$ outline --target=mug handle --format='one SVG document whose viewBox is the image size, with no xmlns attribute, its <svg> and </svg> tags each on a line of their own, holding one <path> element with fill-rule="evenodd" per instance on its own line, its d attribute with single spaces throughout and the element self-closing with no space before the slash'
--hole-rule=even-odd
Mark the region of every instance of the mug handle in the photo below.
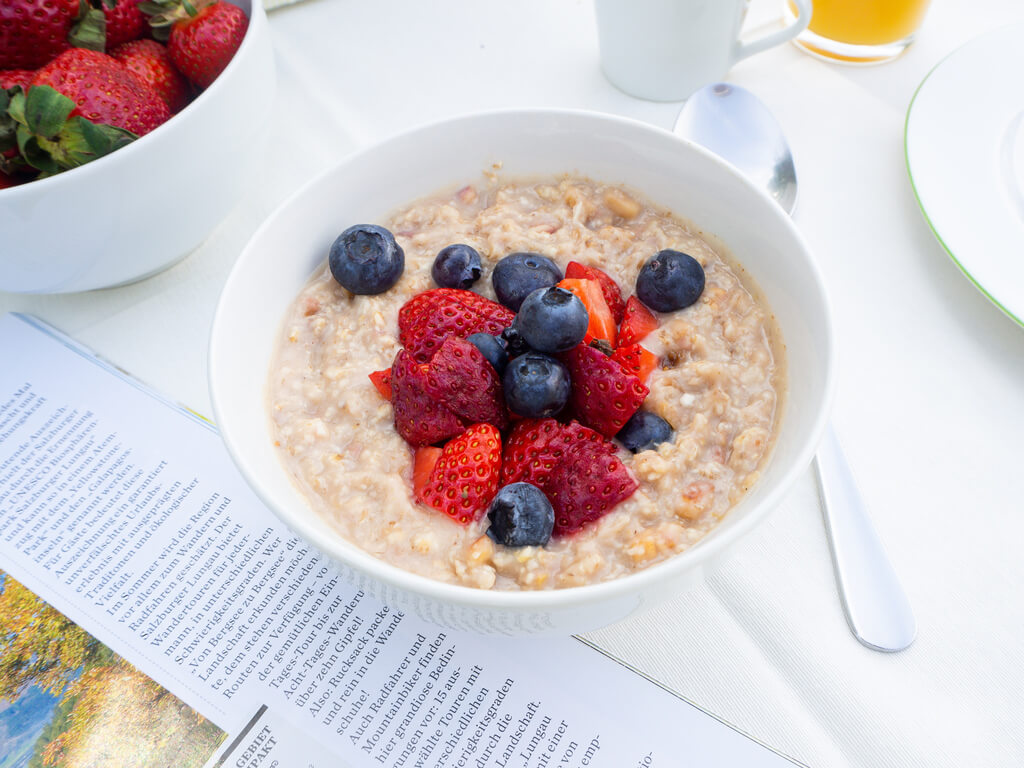
<svg viewBox="0 0 1024 768">
<path fill-rule="evenodd" d="M 805 30 L 809 24 L 812 11 L 811 0 L 792 0 L 798 11 L 796 19 L 784 28 L 748 43 L 738 43 L 734 51 L 733 63 L 737 62 L 742 59 L 792 39 Z"/>
</svg>

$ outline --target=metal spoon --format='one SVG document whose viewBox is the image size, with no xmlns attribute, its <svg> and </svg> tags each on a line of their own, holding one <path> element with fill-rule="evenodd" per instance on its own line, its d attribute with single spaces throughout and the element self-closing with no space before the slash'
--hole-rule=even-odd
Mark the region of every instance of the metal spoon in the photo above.
<svg viewBox="0 0 1024 768">
<path fill-rule="evenodd" d="M 829 424 L 814 462 L 840 597 L 849 626 L 859 642 L 874 650 L 892 652 L 906 649 L 916 637 L 916 623 L 910 604 L 876 533 L 834 429 Z M 750 92 L 733 84 L 715 83 L 698 90 L 688 99 L 678 117 L 674 132 L 703 146 L 723 158 L 759 185 L 791 216 L 797 202 L 797 181 L 792 155 L 781 128 L 769 110 Z"/>
</svg>

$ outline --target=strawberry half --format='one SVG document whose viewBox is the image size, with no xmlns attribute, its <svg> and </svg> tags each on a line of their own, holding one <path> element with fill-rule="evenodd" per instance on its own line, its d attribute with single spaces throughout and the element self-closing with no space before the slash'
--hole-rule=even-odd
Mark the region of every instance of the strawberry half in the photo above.
<svg viewBox="0 0 1024 768">
<path fill-rule="evenodd" d="M 574 421 L 564 425 L 552 418 L 542 419 L 529 419 L 517 422 L 506 442 L 503 456 L 502 473 L 502 485 L 518 482 L 528 482 L 544 490 L 550 475 L 567 450 L 578 443 L 589 442 L 602 445 L 606 453 L 613 454 L 617 451 L 615 445 L 596 432 Z"/>
<path fill-rule="evenodd" d="M 395 427 L 401 437 L 414 446 L 429 445 L 461 433 L 464 427 L 455 413 L 439 402 L 428 391 L 426 366 L 418 364 L 408 352 L 400 349 L 391 368 L 392 399 Z"/>
<path fill-rule="evenodd" d="M 566 362 L 573 383 L 570 404 L 582 422 L 609 438 L 615 435 L 639 408 L 649 391 L 637 376 L 630 374 L 619 364 L 599 350 L 589 346 L 579 345 L 566 353 Z"/>
<path fill-rule="evenodd" d="M 418 498 L 423 503 L 442 512 L 455 521 L 465 525 L 481 517 L 497 492 L 501 468 L 502 452 L 500 435 L 497 429 L 489 424 L 476 424 L 446 444 Z"/>
<path fill-rule="evenodd" d="M 611 358 L 620 364 L 625 370 L 634 375 L 645 385 L 651 373 L 658 368 L 659 361 L 656 355 L 638 344 L 632 344 L 628 346 L 621 346 L 612 353 Z"/>
<path fill-rule="evenodd" d="M 625 309 L 625 304 L 619 286 L 607 273 L 595 267 L 586 266 L 575 261 L 571 261 L 566 265 L 565 278 L 586 279 L 593 280 L 599 283 L 604 298 L 616 325 L 622 322 Z"/>
<path fill-rule="evenodd" d="M 553 536 L 566 536 L 577 532 L 588 524 L 598 519 L 635 492 L 639 484 L 616 454 L 607 452 L 603 444 L 589 441 L 580 441 L 570 447 L 555 466 L 548 479 L 544 489 L 555 512 Z"/>
<path fill-rule="evenodd" d="M 484 422 L 489 423 L 500 429 L 507 425 L 508 420 L 500 379 L 497 373 L 476 346 L 461 338 L 448 336 L 432 359 L 427 370 L 427 391 L 458 416 L 470 423 Z"/>
<path fill-rule="evenodd" d="M 635 296 L 630 296 L 626 303 L 624 316 L 618 334 L 618 345 L 627 346 L 637 343 L 643 339 L 659 326 L 659 322 L 656 316 Z"/>
<path fill-rule="evenodd" d="M 465 338 L 474 333 L 483 332 L 497 335 L 514 321 L 515 314 L 510 310 L 473 292 L 459 289 L 438 288 L 424 292 L 406 302 L 399 311 L 398 320 L 400 341 L 409 353 L 419 362 L 428 363 L 447 337 L 454 336 Z"/>
</svg>

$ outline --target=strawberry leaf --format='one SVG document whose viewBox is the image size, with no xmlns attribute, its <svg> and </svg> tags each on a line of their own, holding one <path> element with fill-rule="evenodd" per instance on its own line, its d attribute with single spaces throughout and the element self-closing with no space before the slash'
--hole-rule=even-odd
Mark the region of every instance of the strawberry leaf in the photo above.
<svg viewBox="0 0 1024 768">
<path fill-rule="evenodd" d="M 20 154 L 30 166 L 42 172 L 42 176 L 57 174 L 61 169 L 58 163 L 46 149 L 41 146 L 38 139 L 34 136 L 23 126 L 18 127 L 18 143 Z"/>
<path fill-rule="evenodd" d="M 24 100 L 24 118 L 23 123 L 32 133 L 45 138 L 51 138 L 57 135 L 68 119 L 75 106 L 73 101 L 49 86 L 37 86 L 30 89 Z"/>
<path fill-rule="evenodd" d="M 0 148 L 5 140 L 6 132 L 13 126 L 15 142 L 22 160 L 45 176 L 82 165 L 116 150 L 137 138 L 133 133 L 114 126 L 93 123 L 80 116 L 71 116 L 75 103 L 49 86 L 34 86 L 27 96 L 19 91 L 11 97 L 5 113 L 0 113 Z"/>
<path fill-rule="evenodd" d="M 106 41 L 106 18 L 102 10 L 95 8 L 88 8 L 80 17 L 69 33 L 68 40 L 74 47 L 90 49 L 99 52 L 104 52 Z"/>
</svg>

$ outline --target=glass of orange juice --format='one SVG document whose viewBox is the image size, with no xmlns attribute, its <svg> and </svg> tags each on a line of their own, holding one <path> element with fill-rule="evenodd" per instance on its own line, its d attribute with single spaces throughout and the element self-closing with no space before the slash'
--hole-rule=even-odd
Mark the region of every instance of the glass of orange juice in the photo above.
<svg viewBox="0 0 1024 768">
<path fill-rule="evenodd" d="M 794 42 L 810 53 L 829 60 L 853 63 L 880 63 L 898 56 L 909 46 L 926 13 L 930 0 L 814 0 L 809 28 L 799 35 Z M 795 17 L 796 9 L 788 0 L 786 6 L 790 18 Z"/>
</svg>

